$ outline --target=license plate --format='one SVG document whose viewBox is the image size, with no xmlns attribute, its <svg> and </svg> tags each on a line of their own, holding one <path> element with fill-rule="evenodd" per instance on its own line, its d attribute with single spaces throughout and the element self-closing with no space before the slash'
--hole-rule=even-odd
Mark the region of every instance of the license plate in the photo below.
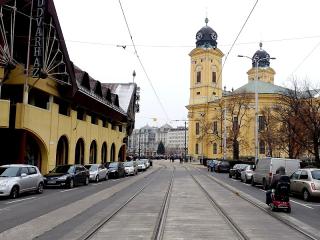
<svg viewBox="0 0 320 240">
<path fill-rule="evenodd" d="M 55 181 L 48 181 L 48 184 L 55 184 L 57 182 Z"/>
</svg>

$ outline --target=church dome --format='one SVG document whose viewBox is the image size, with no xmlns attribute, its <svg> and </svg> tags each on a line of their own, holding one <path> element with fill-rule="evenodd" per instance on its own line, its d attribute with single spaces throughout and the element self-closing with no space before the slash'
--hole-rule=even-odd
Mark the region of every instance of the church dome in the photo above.
<svg viewBox="0 0 320 240">
<path fill-rule="evenodd" d="M 270 65 L 270 56 L 266 51 L 262 49 L 262 43 L 259 44 L 260 48 L 260 49 L 256 51 L 252 58 L 252 67 L 256 67 L 256 64 L 258 60 L 258 67 L 269 67 Z"/>
<path fill-rule="evenodd" d="M 209 21 L 207 17 L 205 20 L 206 26 L 203 27 L 197 32 L 196 37 L 196 47 L 213 48 L 215 49 L 217 46 L 217 41 L 216 41 L 218 36 L 216 32 L 210 27 L 207 25 Z"/>
</svg>

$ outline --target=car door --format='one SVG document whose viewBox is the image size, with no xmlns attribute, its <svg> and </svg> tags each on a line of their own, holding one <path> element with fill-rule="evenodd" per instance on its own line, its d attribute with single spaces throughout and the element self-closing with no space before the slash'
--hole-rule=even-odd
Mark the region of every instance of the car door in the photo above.
<svg viewBox="0 0 320 240">
<path fill-rule="evenodd" d="M 308 185 L 307 187 L 308 181 L 308 175 L 307 171 L 303 170 L 301 170 L 301 175 L 300 173 L 299 179 L 296 186 L 297 186 L 297 191 L 298 193 L 302 193 L 303 189 L 306 188 L 308 189 Z"/>
<path fill-rule="evenodd" d="M 38 173 L 35 167 L 28 167 L 29 174 L 28 175 L 30 178 L 30 187 L 33 189 L 37 189 L 38 185 L 39 174 Z"/>
<path fill-rule="evenodd" d="M 296 194 L 297 190 L 297 187 L 301 170 L 299 170 L 295 172 L 291 175 L 290 180 L 290 190 L 291 192 L 295 192 Z"/>
<path fill-rule="evenodd" d="M 74 180 L 76 184 L 78 184 L 84 181 L 81 179 L 83 178 L 82 174 L 82 170 L 80 166 L 76 166 L 75 169 Z"/>
<path fill-rule="evenodd" d="M 28 191 L 31 187 L 31 177 L 29 176 L 29 172 L 27 167 L 21 167 L 20 172 L 19 182 L 20 186 L 20 190 L 21 192 Z M 25 174 L 27 175 L 23 177 L 20 175 Z"/>
</svg>

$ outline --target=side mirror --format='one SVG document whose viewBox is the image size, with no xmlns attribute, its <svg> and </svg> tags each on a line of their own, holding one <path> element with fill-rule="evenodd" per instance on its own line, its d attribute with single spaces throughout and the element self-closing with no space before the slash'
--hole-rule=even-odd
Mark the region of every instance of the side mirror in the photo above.
<svg viewBox="0 0 320 240">
<path fill-rule="evenodd" d="M 26 177 L 28 175 L 26 173 L 22 173 L 21 176 L 22 177 Z"/>
</svg>

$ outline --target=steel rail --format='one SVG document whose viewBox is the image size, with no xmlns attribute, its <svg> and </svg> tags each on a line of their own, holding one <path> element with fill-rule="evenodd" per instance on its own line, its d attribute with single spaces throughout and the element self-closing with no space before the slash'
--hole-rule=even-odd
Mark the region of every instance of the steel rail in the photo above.
<svg viewBox="0 0 320 240">
<path fill-rule="evenodd" d="M 102 227 L 112 219 L 125 207 L 135 198 L 148 186 L 149 186 L 154 179 L 155 178 L 152 178 L 137 191 L 124 203 L 120 206 L 118 208 L 105 218 L 100 221 L 96 224 L 89 230 L 84 234 L 80 237 L 79 236 L 78 240 L 88 240 L 92 238 Z M 156 170 L 152 173 L 150 174 L 154 174 L 157 173 L 161 170 L 165 169 L 166 167 L 167 166 L 163 167 L 162 167 Z"/>
<path fill-rule="evenodd" d="M 169 206 L 172 192 L 173 183 L 174 181 L 175 167 L 174 165 L 173 170 L 170 182 L 162 204 L 162 206 L 158 216 L 154 231 L 151 239 L 158 240 L 164 239 L 163 238 L 164 231 L 167 215 Z"/>
<path fill-rule="evenodd" d="M 194 181 L 199 187 L 205 195 L 212 205 L 217 211 L 225 220 L 226 222 L 231 228 L 235 233 L 240 240 L 251 240 L 233 220 L 222 207 L 218 204 L 216 200 L 212 198 L 210 194 L 208 192 L 200 183 L 189 170 L 187 167 L 184 167 L 187 171 L 191 177 Z"/>
<path fill-rule="evenodd" d="M 213 177 L 203 173 L 200 169 L 193 167 L 194 168 L 198 170 L 203 175 L 215 182 L 221 186 L 227 189 L 238 196 L 244 200 L 248 202 L 265 213 L 269 214 L 271 216 L 279 221 L 283 223 L 292 229 L 298 232 L 304 236 L 312 240 L 320 240 L 320 238 L 316 236 L 291 222 L 290 222 L 279 216 L 275 214 L 271 211 L 263 207 L 254 201 L 247 197 L 237 191 L 235 191 L 232 187 L 227 184 L 222 183 L 221 181 L 216 179 Z"/>
</svg>

